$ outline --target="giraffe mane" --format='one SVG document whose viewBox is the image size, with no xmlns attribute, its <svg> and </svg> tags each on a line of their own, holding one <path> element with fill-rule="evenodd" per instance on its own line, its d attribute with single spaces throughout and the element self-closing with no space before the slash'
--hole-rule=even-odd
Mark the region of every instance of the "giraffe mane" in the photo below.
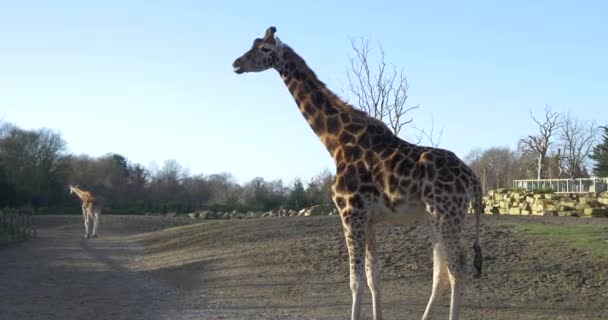
<svg viewBox="0 0 608 320">
<path fill-rule="evenodd" d="M 300 71 L 305 70 L 307 74 L 307 79 L 315 79 L 311 84 L 324 91 L 331 100 L 332 103 L 342 111 L 349 113 L 356 118 L 362 120 L 366 123 L 382 127 L 390 132 L 392 132 L 388 126 L 382 121 L 370 116 L 368 113 L 360 109 L 356 108 L 351 104 L 349 104 L 327 87 L 325 83 L 319 79 L 303 58 L 298 54 L 289 46 L 281 42 L 280 42 L 282 49 L 288 53 Z"/>
</svg>

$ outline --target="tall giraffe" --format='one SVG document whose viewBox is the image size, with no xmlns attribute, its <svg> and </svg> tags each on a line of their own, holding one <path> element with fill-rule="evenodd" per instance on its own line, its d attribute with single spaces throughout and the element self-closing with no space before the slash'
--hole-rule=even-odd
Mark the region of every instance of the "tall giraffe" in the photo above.
<svg viewBox="0 0 608 320">
<path fill-rule="evenodd" d="M 474 246 L 476 274 L 480 276 L 482 267 L 482 256 L 479 244 L 479 224 L 482 207 L 480 185 L 472 170 L 453 153 L 447 150 L 414 145 L 400 139 L 382 122 L 347 104 L 328 89 L 295 51 L 275 37 L 276 27 L 269 27 L 263 38 L 254 39 L 251 49 L 233 63 L 234 71 L 239 74 L 247 72 L 259 72 L 272 68 L 278 72 L 288 88 L 304 117 L 330 153 L 336 163 L 336 176 L 332 186 L 333 200 L 339 210 L 349 254 L 350 284 L 352 295 L 351 319 L 360 319 L 362 285 L 365 275 L 372 295 L 374 320 L 382 320 L 380 267 L 377 255 L 375 225 L 380 222 L 399 223 L 409 223 L 421 219 L 427 219 L 431 231 L 434 262 L 434 269 L 432 291 L 422 319 L 429 319 L 439 291 L 447 286 L 446 277 L 451 287 L 450 320 L 459 319 L 464 277 L 464 253 L 461 247 L 461 231 L 469 203 L 473 202 L 476 215 L 476 230 Z"/>
<path fill-rule="evenodd" d="M 97 230 L 99 223 L 99 218 L 101 211 L 102 206 L 100 201 L 89 192 L 81 189 L 77 186 L 69 185 L 70 194 L 74 193 L 81 199 L 82 203 L 82 212 L 84 220 L 85 232 L 84 238 L 89 238 L 91 235 L 93 238 L 97 237 Z M 90 221 L 93 221 L 92 235 L 89 234 L 89 227 Z"/>
</svg>

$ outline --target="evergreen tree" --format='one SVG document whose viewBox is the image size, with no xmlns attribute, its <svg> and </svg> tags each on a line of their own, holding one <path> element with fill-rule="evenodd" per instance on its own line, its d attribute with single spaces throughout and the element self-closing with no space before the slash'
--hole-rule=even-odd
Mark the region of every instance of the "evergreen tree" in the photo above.
<svg viewBox="0 0 608 320">
<path fill-rule="evenodd" d="M 608 125 L 602 127 L 603 131 L 603 135 L 601 143 L 595 146 L 591 155 L 589 157 L 595 161 L 594 169 L 593 170 L 595 175 L 599 177 L 608 177 Z"/>
<path fill-rule="evenodd" d="M 293 187 L 288 197 L 286 205 L 287 208 L 297 210 L 304 208 L 308 203 L 305 189 L 301 179 L 296 179 L 294 182 Z"/>
</svg>

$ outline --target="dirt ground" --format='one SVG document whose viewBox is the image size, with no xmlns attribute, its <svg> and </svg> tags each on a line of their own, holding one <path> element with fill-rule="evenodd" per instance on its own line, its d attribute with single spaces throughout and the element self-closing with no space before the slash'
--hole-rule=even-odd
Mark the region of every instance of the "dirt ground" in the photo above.
<svg viewBox="0 0 608 320">
<path fill-rule="evenodd" d="M 78 217 L 55 216 L 39 218 L 39 239 L 0 248 L 0 319 L 348 319 L 351 299 L 348 283 L 347 255 L 339 219 L 335 217 L 272 218 L 248 220 L 205 221 L 194 225 L 189 220 L 144 216 L 105 216 L 99 238 L 84 240 L 82 224 Z M 605 225 L 608 241 L 608 219 L 484 216 L 482 237 L 485 268 L 482 278 L 467 278 L 462 319 L 608 319 L 608 261 L 588 252 L 524 236 L 511 225 L 522 221 L 567 225 L 591 223 Z M 425 225 L 408 226 L 381 226 L 378 235 L 382 260 L 383 288 L 383 308 L 386 319 L 420 319 L 430 292 L 432 265 L 429 235 Z M 448 299 L 447 293 L 441 299 L 435 318 L 447 319 Z M 363 309 L 364 319 L 371 319 L 370 297 L 366 291 Z M 467 248 L 472 246 L 472 218 L 464 232 Z"/>
</svg>

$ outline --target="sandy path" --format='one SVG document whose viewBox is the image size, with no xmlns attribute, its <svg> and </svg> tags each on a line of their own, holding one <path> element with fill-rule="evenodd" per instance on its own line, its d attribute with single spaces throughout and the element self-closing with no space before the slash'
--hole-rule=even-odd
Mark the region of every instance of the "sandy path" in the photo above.
<svg viewBox="0 0 608 320">
<path fill-rule="evenodd" d="M 129 233 L 122 229 L 114 230 L 110 226 L 103 229 L 104 233 L 99 238 L 87 240 L 81 238 L 83 229 L 79 224 L 72 223 L 67 225 L 52 226 L 40 229 L 38 239 L 0 249 L 0 319 L 197 319 L 206 318 L 204 309 L 198 308 L 188 309 L 187 302 L 181 298 L 183 294 L 179 289 L 159 282 L 133 271 L 137 265 L 142 248 L 133 241 L 128 239 Z"/>
</svg>

